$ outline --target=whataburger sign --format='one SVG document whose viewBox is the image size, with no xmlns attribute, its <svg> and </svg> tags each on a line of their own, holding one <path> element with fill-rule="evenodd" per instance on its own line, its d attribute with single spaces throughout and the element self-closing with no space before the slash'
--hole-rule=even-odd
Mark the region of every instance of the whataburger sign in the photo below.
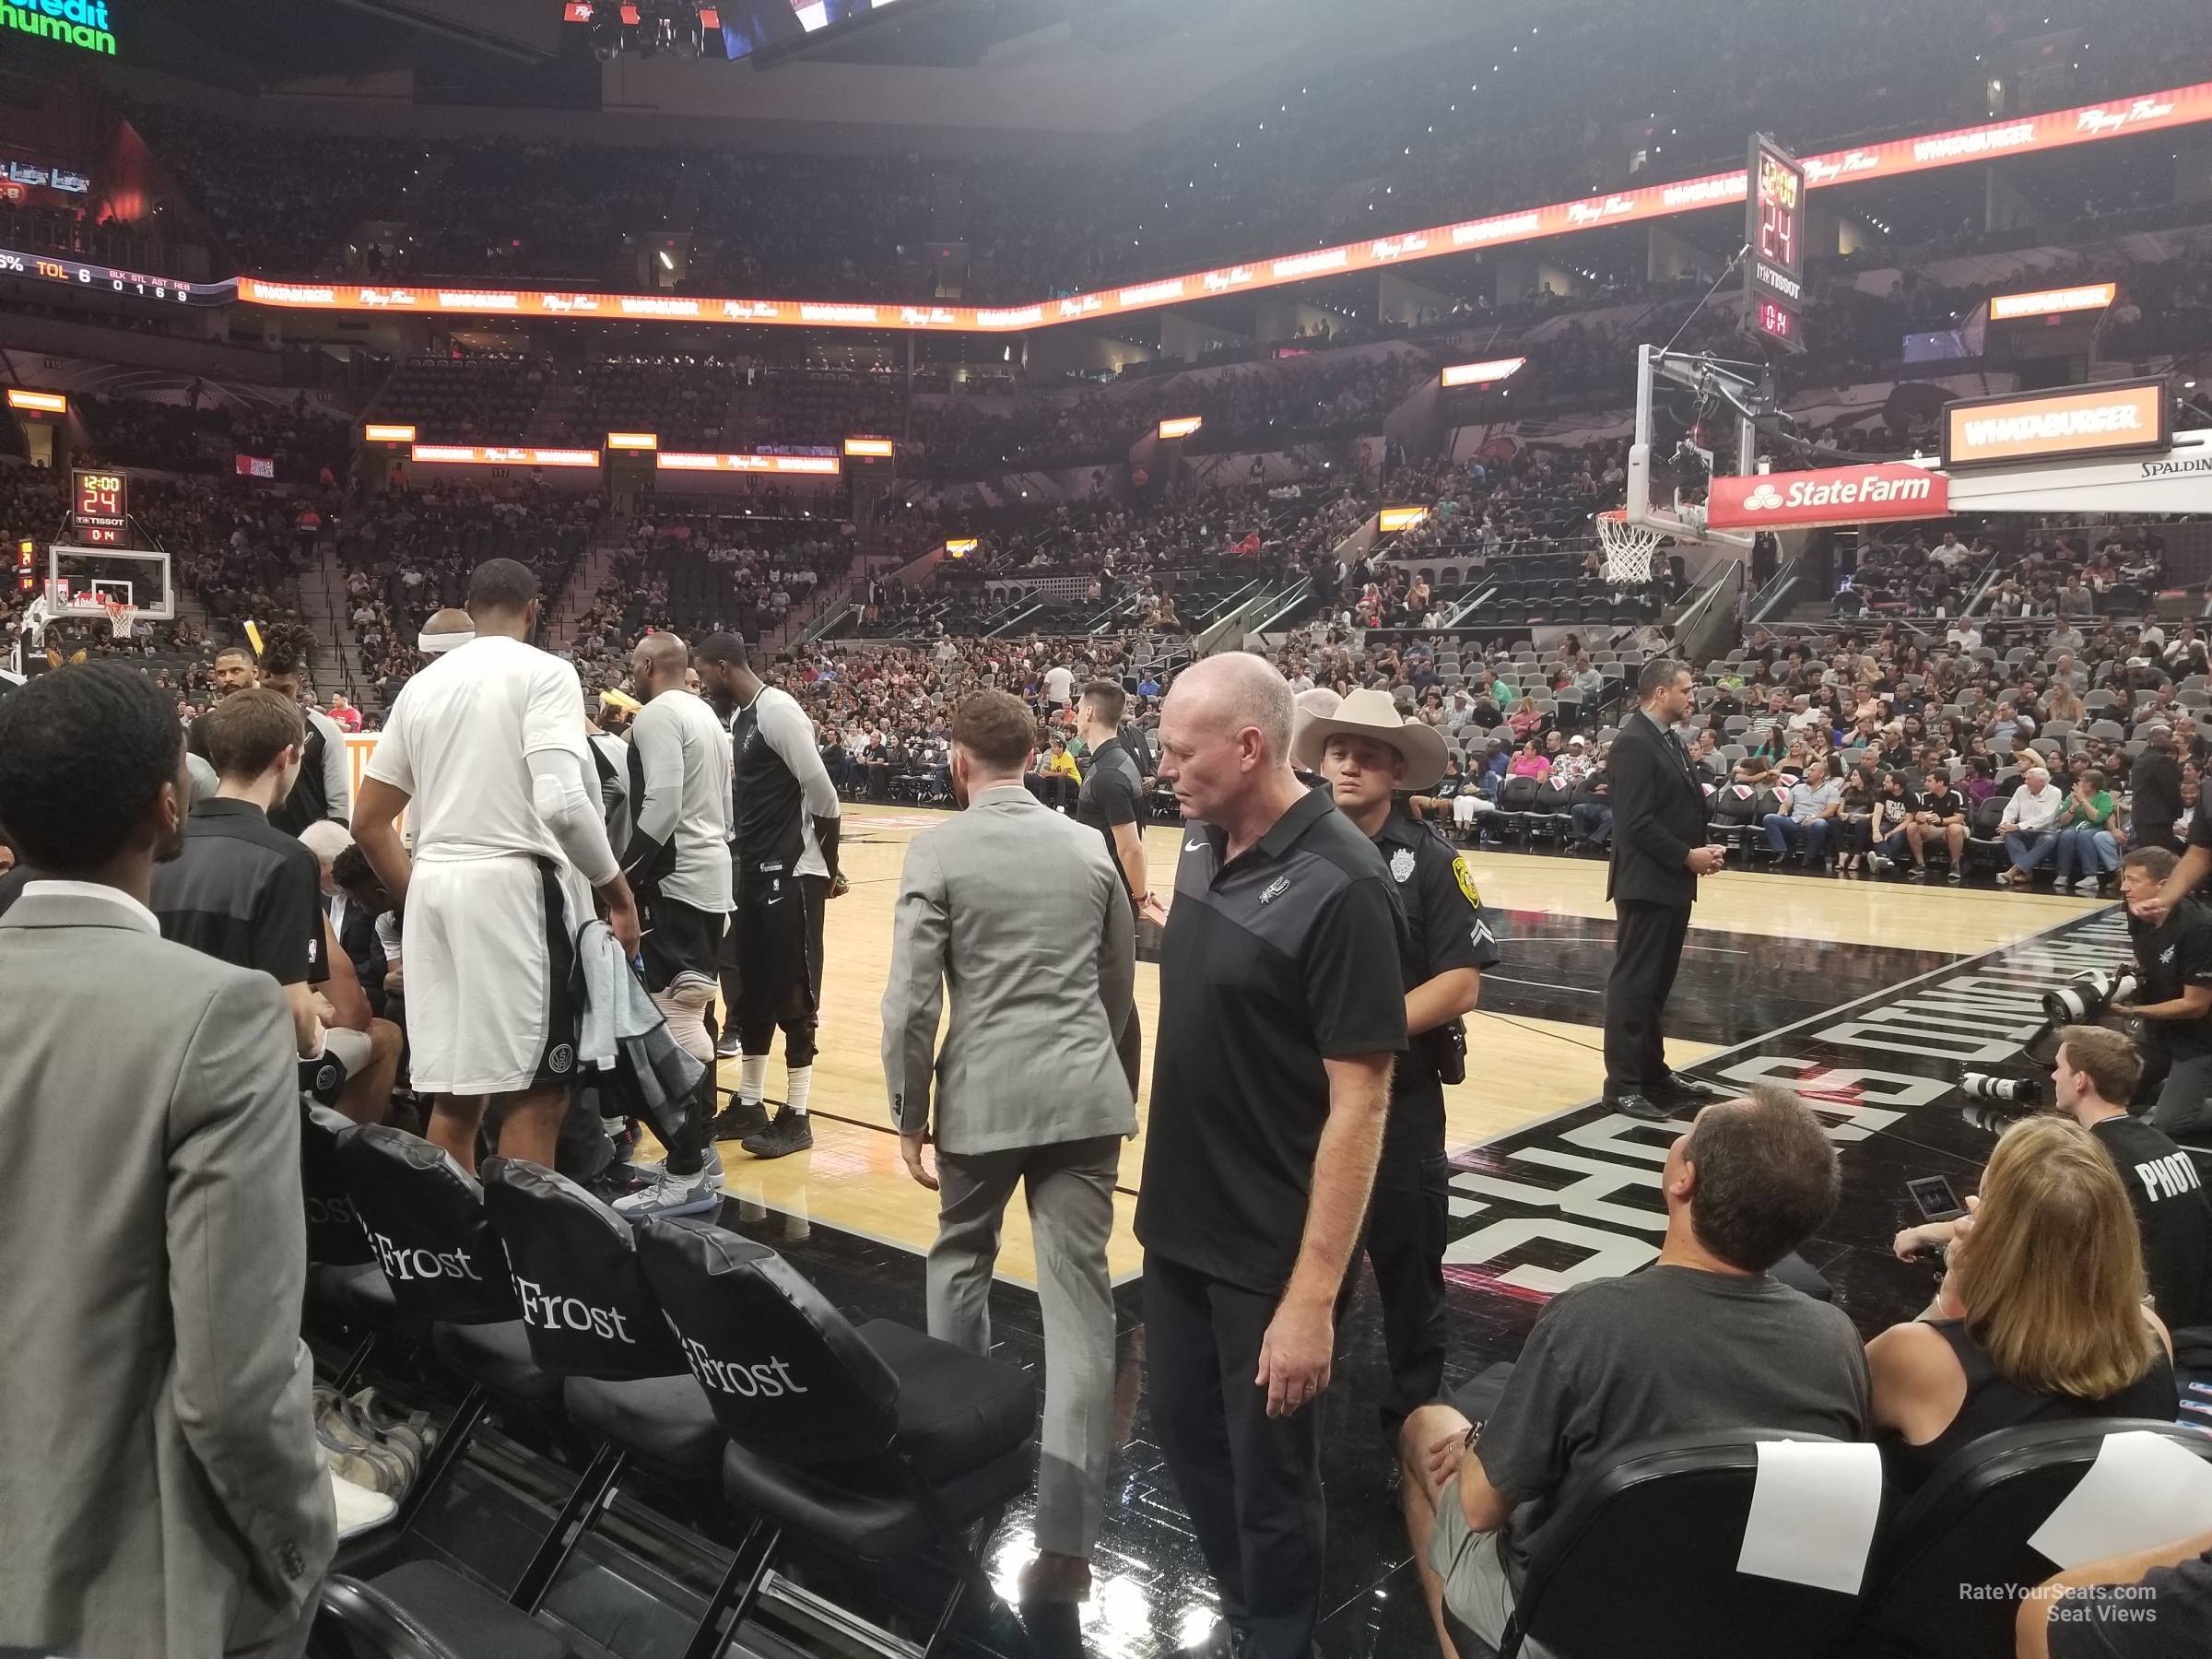
<svg viewBox="0 0 2212 1659">
<path fill-rule="evenodd" d="M 239 277 L 236 297 L 250 303 L 294 310 L 554 316 L 718 324 L 972 333 L 1023 332 L 1075 322 L 1100 320 L 1230 293 L 1245 292 L 1739 203 L 1746 197 L 1745 171 L 1737 171 L 1499 214 L 1487 218 L 1090 293 L 1008 307 L 912 305 L 640 294 L 552 292 L 405 286 L 371 287 Z M 1809 188 L 1866 182 L 2212 120 L 2212 81 L 2154 93 L 1945 133 L 1900 139 L 1804 159 Z"/>
<path fill-rule="evenodd" d="M 2057 391 L 1973 399 L 1947 405 L 1944 414 L 1943 463 L 1947 468 L 2056 460 L 2078 460 L 2168 450 L 2171 444 L 2171 401 L 2163 379 L 2150 378 Z"/>
<path fill-rule="evenodd" d="M 1707 524 L 1712 528 L 1765 530 L 1864 522 L 1913 520 L 1944 515 L 1949 511 L 1948 480 L 1941 474 L 1902 463 L 1882 463 L 1794 473 L 1714 477 L 1707 503 Z"/>
</svg>

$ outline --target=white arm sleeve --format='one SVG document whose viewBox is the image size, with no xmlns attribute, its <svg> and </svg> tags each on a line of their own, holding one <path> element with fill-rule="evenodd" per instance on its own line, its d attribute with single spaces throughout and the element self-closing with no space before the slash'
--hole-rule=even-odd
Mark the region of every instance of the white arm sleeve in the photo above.
<svg viewBox="0 0 2212 1659">
<path fill-rule="evenodd" d="M 535 807 L 569 860 L 594 888 L 606 885 L 618 874 L 618 860 L 610 846 L 599 803 L 595 774 L 587 776 L 588 759 L 582 766 L 570 749 L 538 749 L 527 755 Z"/>
<path fill-rule="evenodd" d="M 783 761 L 801 785 L 806 812 L 813 818 L 839 818 L 840 802 L 815 743 L 812 723 L 794 700 L 764 699 L 757 718 L 758 734 Z"/>
</svg>

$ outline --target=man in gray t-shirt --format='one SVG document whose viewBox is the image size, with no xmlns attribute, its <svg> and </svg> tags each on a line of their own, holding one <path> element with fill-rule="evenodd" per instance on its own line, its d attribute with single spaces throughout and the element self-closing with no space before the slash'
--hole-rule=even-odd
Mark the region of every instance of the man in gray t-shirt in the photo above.
<svg viewBox="0 0 2212 1659">
<path fill-rule="evenodd" d="M 1845 1314 L 1782 1284 L 1767 1271 L 1827 1221 L 1841 1187 L 1834 1152 L 1817 1116 L 1792 1093 L 1762 1085 L 1746 1099 L 1707 1106 L 1669 1150 L 1661 1176 L 1667 1214 L 1666 1236 L 1655 1265 L 1629 1277 L 1597 1280 L 1563 1292 L 1546 1308 L 1482 1424 L 1451 1404 L 1423 1406 L 1406 1420 L 1400 1442 L 1408 1530 L 1426 1584 L 1438 1585 L 1452 1615 L 1495 1647 L 1514 1608 L 1517 1585 L 1545 1526 L 1580 1480 L 1604 1471 L 1625 1449 L 1658 1436 L 1700 1430 L 1767 1429 L 1858 1440 L 1868 1433 L 1869 1380 L 1861 1341 Z M 1547 1659 L 1540 1643 L 1527 1642 L 1523 1654 Z"/>
</svg>

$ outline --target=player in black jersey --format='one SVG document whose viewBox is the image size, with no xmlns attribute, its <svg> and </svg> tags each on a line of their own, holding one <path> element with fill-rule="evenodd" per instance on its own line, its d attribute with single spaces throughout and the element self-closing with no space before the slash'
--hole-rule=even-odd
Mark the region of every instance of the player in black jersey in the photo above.
<svg viewBox="0 0 2212 1659">
<path fill-rule="evenodd" d="M 821 984 L 824 909 L 838 878 L 839 802 L 816 744 L 811 721 L 793 697 L 759 678 L 736 636 L 719 634 L 703 642 L 697 655 L 703 688 L 715 702 L 732 705 L 734 911 L 731 934 L 739 982 L 728 1012 L 741 1054 L 738 1099 L 716 1119 L 716 1138 L 734 1139 L 755 1157 L 778 1159 L 813 1145 L 807 1112 Z M 761 1122 L 769 1046 L 778 1027 L 783 1031 L 788 1076 L 786 1102 L 771 1124 Z"/>
</svg>

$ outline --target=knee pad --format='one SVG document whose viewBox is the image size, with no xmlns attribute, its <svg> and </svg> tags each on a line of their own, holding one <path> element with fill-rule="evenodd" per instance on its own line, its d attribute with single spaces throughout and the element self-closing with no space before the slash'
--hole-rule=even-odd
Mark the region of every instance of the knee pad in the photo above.
<svg viewBox="0 0 2212 1659">
<path fill-rule="evenodd" d="M 713 1062 L 713 1043 L 706 1030 L 704 1015 L 712 1001 L 711 993 L 701 994 L 695 998 L 680 988 L 651 994 L 652 999 L 664 1016 L 672 1037 L 685 1052 L 712 1068 Z"/>
</svg>

